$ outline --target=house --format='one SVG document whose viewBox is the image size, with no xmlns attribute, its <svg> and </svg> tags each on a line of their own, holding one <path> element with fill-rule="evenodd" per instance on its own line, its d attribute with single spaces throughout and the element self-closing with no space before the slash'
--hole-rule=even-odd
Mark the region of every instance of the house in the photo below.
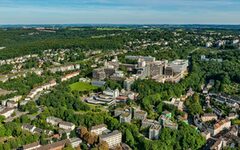
<svg viewBox="0 0 240 150">
<path fill-rule="evenodd" d="M 56 126 L 61 122 L 62 122 L 62 119 L 51 116 L 49 118 L 48 116 L 46 120 L 48 124 L 49 122 L 51 125 Z"/>
<path fill-rule="evenodd" d="M 204 122 L 210 121 L 213 120 L 217 120 L 218 118 L 216 114 L 214 113 L 205 113 L 201 116 L 201 120 Z"/>
<path fill-rule="evenodd" d="M 61 128 L 65 130 L 74 130 L 75 126 L 74 124 L 70 122 L 63 121 L 59 123 L 59 128 Z"/>
<path fill-rule="evenodd" d="M 75 148 L 79 146 L 82 142 L 83 141 L 79 138 L 73 138 L 69 139 L 72 147 Z"/>
<path fill-rule="evenodd" d="M 108 125 L 103 124 L 99 124 L 101 125 L 92 126 L 90 130 L 91 133 L 95 133 L 97 135 L 102 135 L 104 131 L 105 132 L 108 131 L 107 126 Z"/>
<path fill-rule="evenodd" d="M 159 139 L 159 135 L 161 128 L 161 126 L 157 124 L 154 124 L 150 126 L 149 131 L 149 139 L 154 140 L 155 140 Z"/>
<path fill-rule="evenodd" d="M 22 146 L 22 149 L 25 150 L 34 150 L 42 146 L 40 144 L 39 142 L 35 142 L 33 143 L 32 143 Z"/>
<path fill-rule="evenodd" d="M 13 108 L 4 108 L 1 112 L 0 110 L 0 115 L 5 116 L 3 117 L 8 118 L 14 113 L 15 109 Z"/>
<path fill-rule="evenodd" d="M 116 130 L 108 134 L 101 135 L 99 136 L 100 142 L 103 141 L 107 142 L 109 146 L 109 148 L 113 148 L 118 145 L 121 144 L 122 140 L 122 133 L 120 131 Z"/>
</svg>

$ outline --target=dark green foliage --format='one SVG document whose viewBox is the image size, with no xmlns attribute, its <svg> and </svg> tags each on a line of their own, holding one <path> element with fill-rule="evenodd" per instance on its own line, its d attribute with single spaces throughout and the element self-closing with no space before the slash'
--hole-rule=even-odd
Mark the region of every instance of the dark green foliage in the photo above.
<svg viewBox="0 0 240 150">
<path fill-rule="evenodd" d="M 1 65 L 0 68 L 0 74 L 3 74 L 8 73 L 13 69 L 13 65 L 5 64 L 6 65 Z"/>
</svg>

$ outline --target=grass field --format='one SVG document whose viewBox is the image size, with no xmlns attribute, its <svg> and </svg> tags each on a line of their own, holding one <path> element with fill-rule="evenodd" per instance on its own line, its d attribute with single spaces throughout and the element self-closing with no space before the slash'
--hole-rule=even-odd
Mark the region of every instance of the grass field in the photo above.
<svg viewBox="0 0 240 150">
<path fill-rule="evenodd" d="M 98 87 L 93 86 L 88 83 L 82 82 L 77 82 L 72 84 L 71 83 L 70 87 L 72 91 L 81 91 L 79 92 L 91 91 L 99 88 Z"/>
</svg>

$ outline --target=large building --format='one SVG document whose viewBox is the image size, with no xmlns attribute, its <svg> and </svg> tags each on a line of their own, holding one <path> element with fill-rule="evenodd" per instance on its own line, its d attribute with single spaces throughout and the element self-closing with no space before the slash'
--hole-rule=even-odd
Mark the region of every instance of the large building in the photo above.
<svg viewBox="0 0 240 150">
<path fill-rule="evenodd" d="M 129 112 L 125 112 L 121 114 L 119 118 L 121 124 L 122 123 L 130 123 L 132 118 L 132 114 Z"/>
<path fill-rule="evenodd" d="M 74 124 L 70 122 L 63 121 L 59 123 L 59 128 L 61 128 L 65 130 L 74 130 L 75 126 Z"/>
<path fill-rule="evenodd" d="M 154 124 L 150 126 L 149 131 L 149 139 L 154 140 L 155 140 L 159 139 L 160 129 L 161 131 L 161 126 L 157 124 Z"/>
<path fill-rule="evenodd" d="M 86 98 L 85 101 L 92 104 L 98 104 L 103 105 L 108 104 L 106 105 L 111 105 L 115 103 L 116 103 L 116 99 L 119 95 L 119 91 L 118 89 L 112 90 L 108 88 L 107 89 L 102 92 L 103 93 L 94 94 L 91 96 Z"/>
<path fill-rule="evenodd" d="M 125 90 L 130 91 L 131 89 L 131 87 L 135 80 L 134 78 L 127 78 L 126 80 L 125 78 L 124 84 L 125 85 L 123 85 Z"/>
<path fill-rule="evenodd" d="M 231 126 L 231 121 L 227 119 L 223 119 L 225 120 L 221 120 L 217 122 L 217 123 L 210 127 L 208 127 L 208 131 L 212 134 L 211 135 L 215 136 L 216 135 L 225 129 L 229 129 Z"/>
<path fill-rule="evenodd" d="M 106 78 L 106 74 L 104 70 L 105 69 L 99 68 L 98 69 L 94 69 L 93 72 L 93 76 L 92 74 L 93 78 L 93 79 L 100 80 L 104 80 Z"/>
<path fill-rule="evenodd" d="M 4 109 L 0 111 L 0 115 L 4 116 L 6 118 L 10 117 L 15 111 L 15 109 L 13 108 L 4 108 Z"/>
<path fill-rule="evenodd" d="M 213 120 L 217 120 L 218 118 L 216 114 L 212 113 L 206 113 L 202 115 L 201 118 L 202 121 L 205 122 Z"/>
<path fill-rule="evenodd" d="M 134 110 L 134 119 L 142 120 L 146 119 L 147 115 L 147 112 L 142 110 Z"/>
<path fill-rule="evenodd" d="M 109 148 L 113 148 L 118 145 L 121 144 L 122 140 L 122 133 L 120 131 L 116 130 L 112 132 L 111 133 L 102 135 L 99 137 L 101 143 L 101 141 L 103 141 L 107 142 L 109 146 Z"/>
<path fill-rule="evenodd" d="M 101 135 L 105 132 L 108 132 L 107 125 L 103 124 L 99 124 L 101 125 L 98 125 L 91 127 L 90 131 L 91 133 L 95 133 L 97 135 Z"/>
</svg>

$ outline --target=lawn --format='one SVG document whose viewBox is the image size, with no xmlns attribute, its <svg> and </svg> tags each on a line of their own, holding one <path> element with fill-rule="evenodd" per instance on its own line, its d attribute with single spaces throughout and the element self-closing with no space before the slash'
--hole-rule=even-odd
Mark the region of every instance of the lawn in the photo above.
<svg viewBox="0 0 240 150">
<path fill-rule="evenodd" d="M 89 83 L 81 82 L 78 82 L 71 84 L 70 87 L 72 91 L 78 91 L 82 92 L 95 90 L 99 88 L 98 87 L 90 85 Z"/>
</svg>

